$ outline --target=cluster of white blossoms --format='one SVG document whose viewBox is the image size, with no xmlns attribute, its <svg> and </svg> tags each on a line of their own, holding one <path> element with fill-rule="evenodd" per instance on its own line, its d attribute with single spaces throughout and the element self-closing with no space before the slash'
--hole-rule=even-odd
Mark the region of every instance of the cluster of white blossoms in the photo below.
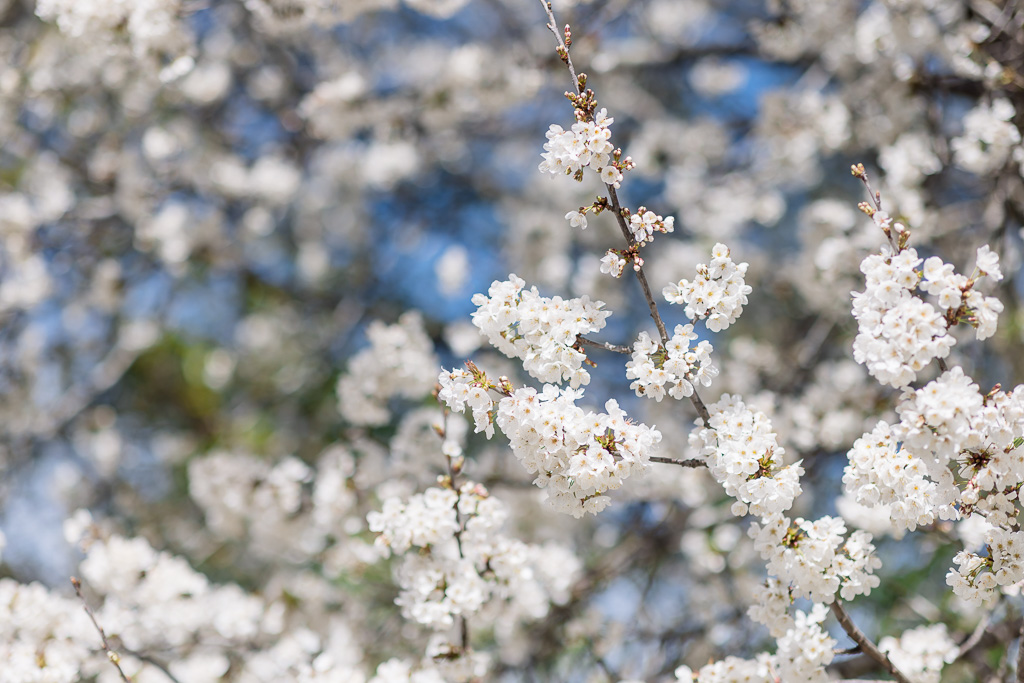
<svg viewBox="0 0 1024 683">
<path fill-rule="evenodd" d="M 1024 580 L 1024 531 L 1012 531 L 1004 528 L 992 527 L 987 530 L 985 539 L 988 555 L 984 556 L 965 550 L 960 551 L 953 559 L 956 568 L 947 572 L 946 581 L 957 596 L 974 603 L 991 602 L 996 596 L 996 588 L 1012 586 Z"/>
<path fill-rule="evenodd" d="M 380 512 L 371 512 L 368 516 L 370 530 L 381 534 L 375 539 L 375 544 L 386 558 L 390 553 L 403 554 L 413 545 L 424 548 L 450 538 L 459 530 L 456 507 L 460 495 L 449 489 L 431 488 L 421 494 L 416 494 L 406 501 L 395 498 L 385 499 Z"/>
<path fill-rule="evenodd" d="M 837 641 L 828 636 L 821 625 L 827 617 L 828 609 L 825 605 L 815 604 L 809 612 L 798 611 L 792 621 L 792 626 L 782 635 L 777 638 L 777 650 L 774 655 L 762 654 L 750 661 L 730 656 L 723 660 L 706 665 L 696 672 L 684 665 L 675 670 L 676 679 L 681 683 L 737 683 L 741 681 L 798 681 L 802 683 L 825 683 L 830 680 L 825 668 L 834 659 L 834 651 Z"/>
<path fill-rule="evenodd" d="M 462 653 L 457 657 L 450 656 L 450 651 L 445 649 L 443 641 L 438 641 L 439 647 L 428 646 L 426 655 L 417 666 L 405 660 L 395 658 L 381 663 L 376 670 L 376 674 L 368 683 L 446 683 L 479 680 L 486 675 L 488 662 L 484 653 L 474 652 Z"/>
<path fill-rule="evenodd" d="M 431 666 L 421 669 L 414 669 L 413 665 L 407 661 L 395 658 L 381 663 L 376 670 L 376 674 L 368 683 L 446 683 L 441 673 Z"/>
<path fill-rule="evenodd" d="M 837 590 L 844 601 L 861 594 L 869 595 L 871 590 L 879 585 L 879 579 L 873 573 L 882 563 L 875 555 L 870 533 L 858 530 L 844 538 L 847 529 L 842 519 L 826 516 L 814 521 L 798 519 L 793 522 L 782 514 L 774 514 L 751 526 L 749 534 L 754 540 L 754 547 L 767 562 L 768 573 L 790 587 L 794 597 L 805 597 L 815 602 L 832 604 Z M 774 630 L 773 624 L 769 623 L 769 629 Z"/>
<path fill-rule="evenodd" d="M 848 453 L 849 462 L 844 472 L 843 481 L 846 492 L 854 496 L 857 503 L 870 507 L 888 506 L 892 525 L 897 529 L 915 530 L 919 526 L 931 524 L 937 515 L 944 519 L 956 519 L 957 511 L 949 502 L 952 485 L 952 476 L 936 478 L 943 483 L 945 495 L 941 495 L 936 480 L 929 477 L 929 469 L 925 462 L 902 447 L 890 425 L 881 420 L 871 432 L 858 439 Z"/>
<path fill-rule="evenodd" d="M 979 439 L 985 435 L 972 429 L 972 418 L 983 418 L 977 414 L 986 404 L 977 384 L 958 367 L 954 367 L 920 389 L 907 388 L 896 409 L 900 417 L 899 436 L 909 450 L 917 454 L 928 455 L 944 463 L 957 456 L 963 447 L 987 448 L 989 444 Z M 991 435 L 997 438 L 1002 435 L 1000 442 L 991 445 L 1001 449 L 1013 443 L 1013 433 Z M 978 424 L 983 429 L 988 425 Z"/>
<path fill-rule="evenodd" d="M 370 543 L 352 535 L 362 528 L 364 521 L 355 487 L 356 457 L 348 448 L 335 444 L 325 449 L 313 464 L 308 464 L 293 455 L 274 460 L 242 451 L 214 451 L 190 459 L 188 463 L 189 495 L 204 514 L 204 527 L 212 538 L 242 549 L 256 558 L 303 564 L 303 559 L 314 555 L 326 574 L 332 577 L 354 564 L 362 565 L 377 554 Z"/>
<path fill-rule="evenodd" d="M 993 525 L 1016 525 L 1016 489 L 1024 479 L 1024 403 L 1024 387 L 1019 386 L 1009 393 L 997 390 L 983 397 L 977 385 L 957 366 L 919 390 L 906 392 L 897 408 L 900 420 L 894 431 L 907 450 L 927 463 L 948 503 L 960 502 L 963 512 L 980 512 Z M 957 491 L 947 485 L 953 479 L 946 466 L 955 465 L 965 483 L 957 501 Z"/>
<path fill-rule="evenodd" d="M 466 370 L 454 369 L 450 371 L 443 369 L 438 378 L 440 389 L 438 395 L 439 400 L 456 412 L 463 413 L 467 405 L 471 409 L 475 425 L 475 433 L 484 432 L 489 439 L 494 433 L 493 416 L 494 403 L 489 394 L 487 383 Z"/>
<path fill-rule="evenodd" d="M 633 345 L 632 359 L 626 363 L 626 377 L 633 380 L 630 386 L 638 396 L 647 396 L 660 402 L 667 394 L 678 400 L 694 394 L 694 382 L 709 387 L 712 379 L 719 374 L 719 369 L 711 363 L 712 344 L 704 339 L 691 349 L 690 343 L 697 338 L 692 325 L 676 325 L 673 336 L 664 348 L 656 342 L 645 332 L 641 332 L 638 339 Z"/>
<path fill-rule="evenodd" d="M 984 174 L 999 170 L 1005 165 L 1015 148 L 1020 150 L 1021 134 L 1012 121 L 1016 110 L 1008 99 L 997 98 L 990 104 L 982 102 L 963 117 L 964 128 L 963 135 L 952 140 L 950 144 L 957 165 L 973 173 Z"/>
<path fill-rule="evenodd" d="M 933 359 L 946 357 L 956 340 L 948 333 L 944 316 L 930 304 L 912 295 L 920 280 L 920 275 L 916 268 L 922 262 L 915 249 L 905 249 L 894 255 L 888 247 L 883 247 L 881 254 L 873 254 L 864 259 L 860 268 L 867 278 L 865 292 L 853 292 L 853 314 L 858 323 L 858 333 L 853 346 L 855 360 L 866 366 L 870 374 L 880 382 L 897 388 L 905 386 L 916 379 L 917 374 Z"/>
<path fill-rule="evenodd" d="M 654 232 L 669 233 L 674 232 L 674 217 L 670 216 L 665 218 L 641 206 L 636 213 L 630 216 L 628 225 L 633 238 L 642 246 L 653 241 Z"/>
<path fill-rule="evenodd" d="M 748 267 L 747 263 L 734 263 L 730 257 L 730 250 L 723 244 L 717 243 L 712 250 L 712 258 L 709 264 L 698 264 L 696 278 L 692 281 L 684 279 L 663 288 L 663 294 L 668 303 L 685 304 L 685 313 L 690 320 L 706 319 L 706 327 L 713 332 L 725 330 L 738 319 L 748 301 L 747 296 L 753 289 L 743 281 Z"/>
<path fill-rule="evenodd" d="M 558 296 L 551 298 L 541 296 L 536 288 L 524 289 L 525 281 L 512 273 L 507 281 L 493 281 L 486 294 L 475 294 L 472 300 L 477 309 L 472 316 L 473 323 L 488 339 L 490 344 L 509 357 L 521 359 L 525 369 L 533 378 L 546 383 L 558 383 L 568 380 L 573 387 L 589 384 L 590 376 L 584 366 L 586 355 L 575 347 L 578 336 L 599 331 L 604 328 L 606 319 L 612 312 L 603 310 L 604 302 L 592 300 L 587 296 L 565 300 Z"/>
<path fill-rule="evenodd" d="M 23 681 L 45 681 L 55 683 L 71 683 L 91 674 L 99 673 L 100 667 L 109 665 L 93 655 L 91 645 L 97 636 L 81 606 L 73 600 L 53 594 L 40 584 L 22 584 L 10 578 L 0 579 L 0 659 L 3 663 L 0 679 L 6 682 Z"/>
<path fill-rule="evenodd" d="M 547 491 L 549 500 L 556 509 L 580 517 L 587 513 L 597 513 L 606 507 L 611 500 L 603 493 L 619 488 L 628 476 L 645 473 L 651 456 L 661 440 L 661 433 L 652 427 L 630 422 L 615 400 L 606 401 L 604 414 L 584 410 L 575 404 L 583 392 L 546 385 L 541 393 L 530 387 L 519 388 L 498 403 L 496 423 L 509 440 L 514 453 L 529 473 L 536 473 L 535 484 Z"/>
<path fill-rule="evenodd" d="M 773 658 L 768 653 L 761 653 L 754 659 L 749 660 L 734 656 L 728 656 L 722 660 L 705 665 L 695 673 L 689 666 L 680 666 L 674 672 L 678 683 L 734 683 L 738 681 L 752 681 L 769 680 L 773 669 Z"/>
<path fill-rule="evenodd" d="M 371 426 L 384 425 L 391 417 L 387 404 L 393 398 L 415 399 L 429 394 L 435 384 L 438 361 L 434 353 L 433 343 L 424 330 L 422 316 L 417 312 L 411 311 L 402 315 L 396 324 L 388 325 L 374 320 L 366 330 L 370 345 L 351 358 L 346 372 L 338 379 L 337 390 L 339 410 L 344 418 L 353 424 Z"/>
<path fill-rule="evenodd" d="M 936 297 L 939 307 L 946 311 L 958 312 L 964 306 L 970 313 L 970 322 L 976 329 L 976 338 L 982 340 L 990 337 L 995 333 L 999 314 L 1003 309 L 1003 304 L 995 297 L 987 297 L 973 288 L 974 282 L 963 275 L 956 273 L 952 265 L 943 262 L 940 258 L 933 256 L 924 261 L 920 289 Z M 977 263 L 976 268 L 982 276 L 986 276 L 997 282 L 1002 279 L 998 255 L 990 249 L 987 244 L 977 250 Z"/>
<path fill-rule="evenodd" d="M 939 683 L 941 672 L 945 664 L 953 662 L 957 658 L 958 648 L 949 635 L 945 624 L 939 623 L 912 629 L 904 632 L 898 639 L 890 636 L 882 638 L 878 644 L 880 650 L 886 654 L 894 666 L 916 683 Z"/>
<path fill-rule="evenodd" d="M 577 179 L 582 179 L 582 169 L 589 166 L 597 172 L 604 183 L 618 188 L 623 176 L 621 172 L 613 163 L 612 154 L 614 149 L 610 139 L 611 135 L 610 126 L 615 120 L 607 116 L 606 110 L 602 109 L 596 113 L 593 121 L 578 121 L 567 131 L 558 125 L 552 124 L 546 134 L 548 141 L 544 145 L 543 160 L 539 166 L 539 171 L 554 174 L 574 175 Z"/>
<path fill-rule="evenodd" d="M 145 653 L 158 652 L 170 659 L 166 672 L 180 680 L 216 680 L 236 666 L 242 678 L 255 681 L 270 680 L 263 675 L 272 656 L 264 645 L 285 640 L 285 604 L 246 593 L 238 584 L 213 584 L 207 576 L 194 570 L 184 559 L 157 550 L 141 537 L 131 539 L 102 531 L 88 512 L 81 510 L 65 523 L 65 537 L 86 552 L 77 572 L 95 618 L 120 651 L 119 665 L 132 680 L 147 667 Z M 98 647 L 99 637 L 80 600 L 65 598 L 37 584 L 23 585 L 6 578 L 0 584 L 0 680 L 70 683 L 84 679 L 115 680 L 114 669 Z M 289 660 L 294 664 L 297 657 L 308 662 L 307 652 L 298 652 Z M 361 680 L 357 675 L 335 680 Z M 152 674 L 149 669 L 139 677 L 139 681 Z M 202 652 L 195 649 L 197 643 L 203 643 Z"/>
<path fill-rule="evenodd" d="M 213 586 L 206 576 L 192 569 L 184 559 L 154 549 L 142 538 L 129 539 L 114 534 L 107 538 L 87 538 L 82 542 L 88 553 L 80 566 L 81 577 L 91 589 L 110 596 L 96 614 L 108 635 L 118 636 L 129 650 L 143 652 L 158 645 L 163 648 L 184 647 L 198 637 L 226 641 L 244 641 L 262 634 L 281 614 L 272 615 L 278 608 L 268 609 L 263 600 L 245 593 L 236 585 Z M 74 525 L 68 525 L 68 535 L 73 538 Z"/>
<path fill-rule="evenodd" d="M 779 638 L 795 625 L 788 611 L 793 601 L 792 595 L 789 585 L 777 577 L 769 576 L 764 584 L 755 590 L 754 601 L 746 613 L 752 620 L 767 627 L 772 637 Z"/>
<path fill-rule="evenodd" d="M 990 337 L 995 332 L 998 316 L 1004 307 L 997 298 L 984 296 L 974 288 L 975 280 L 956 273 L 953 266 L 936 257 L 930 257 L 919 272 L 922 260 L 914 249 L 907 248 L 894 255 L 889 247 L 883 247 L 882 253 L 869 255 L 860 266 L 866 277 L 865 292 L 853 292 L 853 314 L 858 322 L 858 334 L 854 343 L 854 356 L 879 382 L 898 388 L 906 386 L 915 380 L 918 372 L 935 358 L 945 358 L 956 341 L 947 331 L 948 326 L 962 320 L 974 326 L 978 340 Z M 977 271 L 997 282 L 1002 278 L 998 257 L 987 245 L 977 250 Z M 881 211 L 873 213 L 876 223 L 890 225 L 892 220 Z M 938 308 L 915 295 L 915 290 L 936 297 Z"/>
<path fill-rule="evenodd" d="M 391 498 L 385 500 L 381 511 L 368 513 L 369 529 L 380 534 L 375 542 L 384 555 L 404 555 L 396 573 L 401 592 L 396 601 L 405 617 L 435 630 L 447 629 L 453 625 L 456 617 L 474 614 L 492 601 L 510 601 L 512 618 L 536 619 L 545 616 L 551 602 L 562 602 L 568 598 L 568 590 L 581 564 L 565 548 L 527 544 L 499 532 L 508 514 L 506 507 L 481 485 L 467 481 L 457 492 L 448 488 L 431 488 L 406 500 Z"/>
<path fill-rule="evenodd" d="M 1019 489 L 1024 476 L 1024 386 L 1007 393 L 997 389 L 983 396 L 977 385 L 956 366 L 920 389 L 906 389 L 897 407 L 900 422 L 891 426 L 882 422 L 856 442 L 848 454 L 849 463 L 844 474 L 845 490 L 866 506 L 888 505 L 893 526 L 911 530 L 939 519 L 958 519 L 978 514 L 992 527 L 988 530 L 989 557 L 982 557 L 964 550 L 954 560 L 958 568 L 950 571 L 946 580 L 960 596 L 978 601 L 990 597 L 998 586 L 1008 586 L 1024 578 L 1024 547 L 1018 537 Z"/>
<path fill-rule="evenodd" d="M 803 472 L 800 462 L 783 465 L 784 450 L 778 443 L 770 422 L 764 413 L 750 409 L 738 398 L 725 393 L 718 402 L 707 405 L 711 418 L 709 424 L 691 432 L 689 437 L 690 445 L 706 460 L 710 473 L 724 487 L 727 494 L 737 499 L 731 509 L 738 516 L 750 514 L 762 517 L 787 511 L 801 491 L 799 479 Z"/>
</svg>

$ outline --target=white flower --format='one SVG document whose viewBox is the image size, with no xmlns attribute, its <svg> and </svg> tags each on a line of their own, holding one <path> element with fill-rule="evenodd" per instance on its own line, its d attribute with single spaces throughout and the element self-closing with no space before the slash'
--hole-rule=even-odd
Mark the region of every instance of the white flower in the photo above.
<svg viewBox="0 0 1024 683">
<path fill-rule="evenodd" d="M 466 406 L 470 406 L 475 424 L 475 432 L 484 432 L 489 439 L 493 435 L 494 429 L 491 421 L 493 402 L 484 386 L 474 380 L 472 375 L 467 370 L 455 369 L 451 371 L 443 370 L 437 378 L 441 387 L 437 397 L 454 412 L 464 412 Z"/>
<path fill-rule="evenodd" d="M 867 532 L 857 530 L 844 540 L 845 525 L 841 519 L 826 516 L 814 521 L 799 519 L 792 521 L 780 514 L 773 514 L 751 526 L 749 533 L 755 548 L 767 562 L 768 573 L 789 587 L 794 597 L 805 597 L 815 602 L 832 603 L 837 591 L 844 600 L 849 600 L 860 594 L 866 594 L 879 585 L 879 579 L 873 572 L 882 565 L 874 553 L 875 549 Z"/>
<path fill-rule="evenodd" d="M 473 314 L 473 323 L 485 335 L 493 346 L 510 358 L 520 358 L 529 374 L 542 382 L 560 382 L 568 380 L 573 388 L 589 383 L 590 375 L 583 366 L 587 356 L 575 347 L 578 336 L 600 331 L 611 312 L 603 310 L 604 302 L 592 300 L 587 296 L 565 300 L 560 297 L 541 297 L 536 287 L 525 289 L 525 281 L 512 274 L 507 281 L 493 281 L 486 295 L 477 293 L 472 299 L 478 310 Z"/>
<path fill-rule="evenodd" d="M 371 345 L 353 356 L 349 361 L 346 373 L 340 377 L 336 387 L 339 413 L 352 424 L 373 426 L 385 424 L 391 417 L 386 405 L 391 398 L 416 398 L 429 394 L 435 383 L 438 362 L 434 354 L 433 343 L 424 330 L 422 317 L 416 312 L 406 312 L 395 325 L 387 325 L 374 320 L 366 331 Z"/>
<path fill-rule="evenodd" d="M 977 269 L 983 274 L 991 278 L 995 281 L 1000 281 L 1003 277 L 999 264 L 999 256 L 988 245 L 984 245 L 978 248 L 976 260 L 977 264 Z"/>
<path fill-rule="evenodd" d="M 982 102 L 964 116 L 964 134 L 952 140 L 951 145 L 957 165 L 973 173 L 985 174 L 1002 168 L 1009 158 L 1012 151 L 1021 141 L 1020 133 L 1011 121 L 1016 111 L 1010 100 L 999 98 L 990 104 Z"/>
<path fill-rule="evenodd" d="M 725 393 L 718 402 L 707 405 L 711 418 L 709 424 L 691 432 L 689 439 L 691 445 L 707 460 L 710 473 L 739 504 L 734 511 L 738 514 L 770 515 L 788 510 L 801 490 L 798 478 L 804 473 L 800 463 L 782 465 L 785 451 L 778 443 L 769 420 L 762 412 L 751 410 L 740 400 Z"/>
<path fill-rule="evenodd" d="M 369 530 L 380 533 L 375 542 L 378 546 L 403 557 L 397 573 L 400 592 L 397 602 L 405 617 L 434 629 L 445 629 L 453 625 L 455 616 L 475 614 L 488 603 L 506 599 L 528 601 L 522 607 L 537 617 L 544 616 L 549 601 L 564 601 L 567 589 L 579 571 L 580 563 L 567 549 L 552 544 L 543 547 L 528 545 L 502 533 L 501 528 L 508 514 L 504 505 L 479 484 L 466 482 L 456 491 L 434 487 L 405 501 L 393 497 L 385 500 L 381 511 L 368 513 Z M 553 560 L 559 562 L 559 570 L 554 572 L 548 563 Z M 409 552 L 412 547 L 420 548 L 425 552 Z"/>
<path fill-rule="evenodd" d="M 544 146 L 543 160 L 539 166 L 539 171 L 547 173 L 573 175 L 589 165 L 597 170 L 606 184 L 612 184 L 617 187 L 623 176 L 609 161 L 613 147 L 609 140 L 611 135 L 609 127 L 614 120 L 606 116 L 606 112 L 603 108 L 596 114 L 594 122 L 578 121 L 567 132 L 558 125 L 552 124 L 546 134 L 548 141 Z"/>
<path fill-rule="evenodd" d="M 858 323 L 858 334 L 854 342 L 854 357 L 857 362 L 865 365 L 872 376 L 882 383 L 898 388 L 908 385 L 932 359 L 947 357 L 956 339 L 947 333 L 944 316 L 930 304 L 910 294 L 922 279 L 916 268 L 922 262 L 914 249 L 906 249 L 894 255 L 887 246 L 880 254 L 869 255 L 861 264 L 861 270 L 866 276 L 865 292 L 853 292 L 853 314 Z M 939 259 L 928 259 L 922 288 L 937 294 L 947 292 L 945 303 L 954 304 L 958 296 L 958 281 Z"/>
<path fill-rule="evenodd" d="M 623 177 L 622 173 L 614 166 L 609 165 L 601 168 L 599 174 L 603 183 L 610 185 L 617 189 L 620 188 L 620 184 Z"/>
<path fill-rule="evenodd" d="M 670 216 L 666 218 L 640 207 L 636 213 L 630 216 L 629 227 L 634 239 L 642 245 L 652 241 L 654 232 L 671 233 L 674 229 L 674 218 Z"/>
<path fill-rule="evenodd" d="M 575 404 L 582 392 L 546 385 L 541 393 L 529 387 L 520 388 L 498 403 L 497 425 L 509 439 L 514 454 L 528 471 L 537 475 L 534 483 L 548 491 L 548 499 L 557 509 L 578 516 L 598 512 L 608 504 L 607 491 L 621 487 L 624 478 L 645 472 L 661 438 L 661 433 L 647 425 L 630 423 L 614 399 L 605 403 L 605 413 L 586 412 Z"/>
<path fill-rule="evenodd" d="M 725 330 L 738 319 L 748 301 L 747 296 L 753 289 L 743 281 L 748 265 L 744 263 L 736 264 L 731 260 L 729 248 L 719 242 L 712 250 L 712 258 L 709 264 L 698 264 L 696 278 L 692 281 L 683 279 L 662 289 L 664 298 L 671 303 L 685 304 L 685 313 L 691 320 L 706 319 L 707 328 L 714 332 Z"/>
<path fill-rule="evenodd" d="M 677 399 L 691 396 L 694 391 L 693 381 L 708 387 L 719 371 L 711 362 L 710 355 L 713 349 L 709 341 L 703 341 L 691 349 L 690 342 L 696 339 L 692 324 L 676 326 L 673 336 L 662 354 L 658 353 L 662 346 L 655 343 L 646 332 L 641 332 L 638 340 L 633 346 L 632 360 L 626 363 L 627 378 L 635 380 L 630 386 L 638 396 L 648 396 L 660 402 L 667 393 Z"/>
<path fill-rule="evenodd" d="M 891 523 L 898 529 L 914 530 L 919 526 L 931 524 L 939 515 L 948 519 L 953 513 L 952 504 L 929 476 L 927 463 L 900 447 L 892 429 L 886 422 L 879 422 L 873 430 L 856 441 L 848 454 L 849 463 L 844 472 L 843 482 L 846 491 L 855 496 L 857 502 L 870 507 L 889 506 Z"/>
<path fill-rule="evenodd" d="M 617 278 L 621 276 L 627 262 L 616 250 L 609 249 L 603 258 L 602 256 L 600 272 L 609 274 L 613 277 Z"/>
<path fill-rule="evenodd" d="M 565 219 L 569 221 L 571 227 L 579 227 L 582 229 L 586 229 L 588 225 L 586 215 L 578 211 L 571 211 L 565 214 Z"/>
</svg>

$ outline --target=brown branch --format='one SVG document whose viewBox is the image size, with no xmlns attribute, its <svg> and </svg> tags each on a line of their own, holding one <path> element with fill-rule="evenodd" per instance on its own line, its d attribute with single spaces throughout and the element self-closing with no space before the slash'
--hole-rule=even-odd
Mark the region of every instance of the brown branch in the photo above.
<svg viewBox="0 0 1024 683">
<path fill-rule="evenodd" d="M 879 650 L 877 646 L 855 625 L 839 599 L 835 599 L 831 607 L 833 612 L 843 629 L 860 648 L 863 652 L 886 670 L 900 683 L 910 683 L 909 679 L 896 668 L 885 654 Z"/>
<path fill-rule="evenodd" d="M 670 339 L 665 325 L 662 319 L 652 292 L 642 267 L 638 263 L 634 262 L 633 272 L 641 286 L 653 320 L 658 330 L 663 345 L 667 345 Z M 614 186 L 606 184 L 609 194 L 612 210 L 620 229 L 630 249 L 636 247 L 636 241 L 627 224 Z"/>
<path fill-rule="evenodd" d="M 874 191 L 871 186 L 869 180 L 868 175 L 864 169 L 862 164 L 856 166 L 857 171 L 855 175 L 863 184 L 873 205 L 874 211 L 882 211 L 881 195 L 880 192 Z M 892 229 L 887 227 L 883 229 L 885 234 L 894 253 L 899 253 L 900 249 L 899 244 L 893 233 Z"/>
<path fill-rule="evenodd" d="M 83 604 L 84 609 L 101 638 L 102 649 L 106 654 L 108 659 L 117 670 L 123 683 L 130 683 L 129 679 L 120 667 L 120 655 L 110 647 L 107 637 L 103 629 L 98 622 L 93 611 L 83 595 L 81 589 L 81 583 L 79 579 L 71 576 L 70 580 L 75 590 L 76 594 Z"/>
<path fill-rule="evenodd" d="M 632 353 L 632 349 L 627 346 L 615 345 L 607 342 L 603 342 L 592 340 L 582 336 L 578 336 L 577 341 L 584 344 L 609 351 L 628 355 Z"/>
<path fill-rule="evenodd" d="M 684 460 L 679 460 L 671 458 L 658 456 L 651 456 L 650 459 L 651 462 L 675 465 L 686 468 L 693 468 L 706 467 L 707 463 L 704 461 L 696 458 Z"/>
<path fill-rule="evenodd" d="M 547 27 L 554 35 L 559 46 L 558 54 L 569 70 L 576 94 L 582 96 L 583 90 L 570 56 L 569 49 L 560 33 L 550 2 L 546 0 L 539 0 L 545 9 L 548 19 Z M 663 346 L 667 345 L 670 338 L 666 327 L 662 319 L 648 281 L 642 267 L 634 261 L 634 272 L 643 292 L 652 318 L 657 328 Z M 631 250 L 636 246 L 636 242 L 625 220 L 622 207 L 619 201 L 614 185 L 606 185 L 609 195 L 612 212 L 625 240 Z M 706 427 L 710 422 L 710 413 L 695 390 L 689 399 Z"/>
<path fill-rule="evenodd" d="M 568 47 L 565 43 L 562 35 L 559 31 L 557 23 L 553 13 L 551 2 L 547 0 L 539 0 L 545 9 L 549 20 L 547 26 L 554 35 L 561 49 L 559 55 L 568 68 L 573 83 L 573 87 L 577 94 L 582 95 L 583 93 L 575 70 L 571 60 Z"/>
</svg>

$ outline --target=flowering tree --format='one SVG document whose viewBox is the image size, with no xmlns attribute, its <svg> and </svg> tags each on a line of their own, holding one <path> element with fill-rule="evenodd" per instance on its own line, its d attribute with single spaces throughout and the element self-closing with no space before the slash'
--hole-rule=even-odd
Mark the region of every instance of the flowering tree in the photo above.
<svg viewBox="0 0 1024 683">
<path fill-rule="evenodd" d="M 31 681 L 631 681 L 1024 680 L 1024 538 L 1018 524 L 1024 469 L 1024 396 L 1017 311 L 1023 206 L 1024 8 L 980 0 L 794 2 L 698 1 L 538 3 L 531 0 L 248 0 L 244 2 L 0 0 L 2 147 L 0 158 L 0 382 L 5 425 L 0 478 L 0 683 Z"/>
</svg>

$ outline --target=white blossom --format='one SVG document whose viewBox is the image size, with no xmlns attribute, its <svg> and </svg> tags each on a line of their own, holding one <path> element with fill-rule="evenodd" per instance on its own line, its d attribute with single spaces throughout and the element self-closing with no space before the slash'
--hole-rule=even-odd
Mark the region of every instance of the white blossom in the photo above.
<svg viewBox="0 0 1024 683">
<path fill-rule="evenodd" d="M 385 500 L 381 511 L 370 512 L 367 518 L 370 530 L 380 534 L 374 542 L 385 552 L 403 556 L 396 573 L 401 591 L 396 601 L 405 617 L 432 629 L 441 630 L 450 627 L 456 617 L 474 615 L 488 603 L 508 601 L 508 616 L 535 619 L 545 616 L 550 602 L 563 602 L 567 597 L 563 582 L 572 580 L 579 567 L 578 561 L 562 549 L 531 546 L 502 533 L 501 528 L 508 514 L 506 507 L 479 484 L 465 482 L 458 491 L 434 487 L 404 500 L 393 498 Z M 543 558 L 549 554 L 561 561 L 561 576 L 556 580 Z M 422 551 L 409 552 L 414 547 Z"/>
<path fill-rule="evenodd" d="M 610 399 L 605 405 L 605 413 L 586 412 L 575 404 L 582 392 L 546 385 L 541 393 L 529 387 L 519 389 L 499 402 L 497 424 L 509 440 L 513 452 L 528 472 L 536 474 L 535 484 L 547 490 L 549 500 L 556 508 L 577 517 L 601 511 L 609 502 L 606 492 L 620 487 L 627 477 L 645 472 L 662 436 L 655 428 L 630 422 L 616 401 Z"/>
<path fill-rule="evenodd" d="M 694 394 L 694 382 L 708 387 L 719 371 L 711 362 L 712 345 L 704 339 L 691 349 L 690 343 L 696 339 L 692 324 L 676 326 L 673 336 L 666 347 L 654 342 L 646 332 L 641 332 L 637 341 L 633 345 L 632 359 L 626 363 L 626 377 L 634 380 L 629 387 L 639 396 L 647 396 L 660 402 L 666 393 L 676 399 L 681 399 Z"/>
<path fill-rule="evenodd" d="M 594 121 L 578 121 L 567 131 L 553 123 L 546 134 L 548 141 L 544 146 L 543 160 L 539 167 L 539 171 L 554 174 L 575 175 L 586 167 L 591 167 L 598 173 L 604 183 L 618 187 L 623 175 L 612 163 L 611 155 L 613 146 L 609 140 L 611 135 L 610 126 L 615 120 L 607 116 L 606 110 L 602 109 L 595 116 Z"/>
<path fill-rule="evenodd" d="M 880 254 L 869 255 L 861 264 L 861 271 L 866 275 L 866 290 L 861 293 L 853 292 L 853 314 L 858 323 L 858 334 L 854 342 L 854 356 L 879 382 L 899 388 L 908 385 L 932 359 L 947 357 L 956 340 L 947 333 L 944 318 L 932 305 L 912 295 L 922 276 L 915 268 L 922 262 L 914 249 L 906 249 L 894 255 L 886 246 Z M 940 269 L 935 272 L 936 286 L 944 287 Z"/>
<path fill-rule="evenodd" d="M 590 376 L 584 365 L 587 356 L 576 347 L 577 337 L 604 329 L 606 319 L 611 313 L 605 310 L 603 301 L 593 301 L 587 296 L 566 300 L 559 297 L 541 297 L 536 287 L 525 289 L 525 281 L 512 274 L 507 281 L 494 281 L 486 294 L 475 294 L 472 301 L 477 308 L 473 315 L 473 322 L 488 339 L 493 346 L 510 358 L 519 358 L 529 374 L 544 383 L 569 381 L 572 387 L 589 384 Z"/>
<path fill-rule="evenodd" d="M 784 465 L 785 450 L 778 444 L 769 419 L 762 412 L 751 410 L 738 398 L 725 394 L 719 401 L 707 406 L 711 417 L 710 423 L 690 433 L 690 444 L 707 461 L 709 470 L 713 477 L 723 485 L 727 494 L 737 499 L 733 507 L 734 514 L 741 515 L 750 514 L 762 517 L 783 512 L 789 509 L 801 491 L 799 479 L 803 472 L 800 462 Z"/>
<path fill-rule="evenodd" d="M 697 265 L 697 277 L 692 281 L 684 279 L 663 288 L 663 295 L 669 303 L 685 304 L 685 313 L 690 320 L 706 319 L 707 328 L 713 332 L 722 331 L 734 323 L 742 313 L 744 305 L 748 303 L 747 296 L 753 289 L 743 281 L 749 264 L 745 263 L 736 264 L 731 260 L 729 249 L 723 244 L 719 243 L 714 246 L 710 263 Z"/>
</svg>

